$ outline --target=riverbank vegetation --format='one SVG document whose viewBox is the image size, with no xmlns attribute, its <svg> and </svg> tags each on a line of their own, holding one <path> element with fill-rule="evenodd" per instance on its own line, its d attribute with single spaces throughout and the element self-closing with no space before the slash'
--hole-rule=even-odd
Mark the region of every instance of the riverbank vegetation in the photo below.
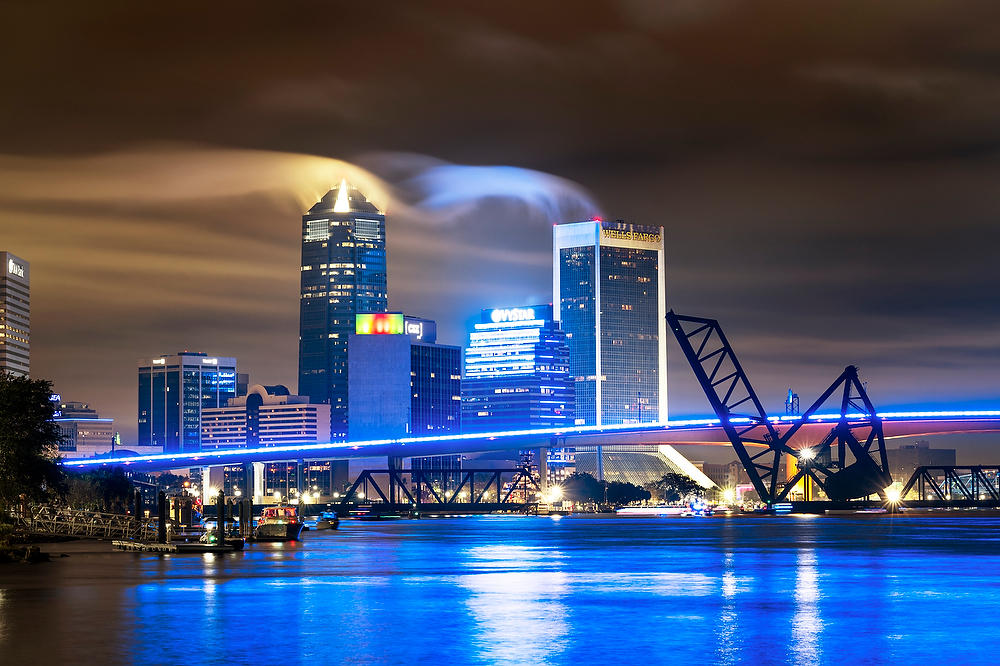
<svg viewBox="0 0 1000 666">
<path fill-rule="evenodd" d="M 644 486 L 651 494 L 656 501 L 667 503 L 676 503 L 691 497 L 700 497 L 704 495 L 704 489 L 693 479 L 687 475 L 676 473 L 667 473 L 658 480 Z"/>
<path fill-rule="evenodd" d="M 59 447 L 62 436 L 55 420 L 55 403 L 51 400 L 52 388 L 49 381 L 16 376 L 6 372 L 0 372 L 0 508 L 9 509 L 23 503 L 48 501 L 64 495 L 67 489 L 65 473 L 58 463 Z"/>
<path fill-rule="evenodd" d="M 620 505 L 649 500 L 651 496 L 650 492 L 634 484 L 619 481 L 601 482 L 588 473 L 575 473 L 568 476 L 562 483 L 563 493 L 566 498 L 572 501 L 585 504 L 603 504 Z"/>
</svg>

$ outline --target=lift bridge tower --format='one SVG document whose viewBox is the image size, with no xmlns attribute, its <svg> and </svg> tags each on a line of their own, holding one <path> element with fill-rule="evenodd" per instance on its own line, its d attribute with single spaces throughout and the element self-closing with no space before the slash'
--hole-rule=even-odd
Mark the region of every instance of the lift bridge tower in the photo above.
<svg viewBox="0 0 1000 666">
<path fill-rule="evenodd" d="M 785 500 L 793 487 L 805 477 L 809 477 L 833 501 L 845 501 L 877 494 L 883 497 L 885 488 L 891 484 L 881 419 L 877 415 L 854 366 L 848 366 L 832 385 L 797 419 L 775 423 L 770 420 L 718 322 L 711 319 L 679 315 L 670 310 L 666 316 L 668 327 L 672 330 L 761 500 L 768 504 Z M 839 404 L 839 420 L 817 446 L 797 450 L 788 445 L 792 438 L 833 397 Z M 779 464 L 783 455 L 794 456 L 798 468 L 792 479 L 779 480 Z M 784 432 L 778 429 L 779 424 L 787 428 Z"/>
</svg>

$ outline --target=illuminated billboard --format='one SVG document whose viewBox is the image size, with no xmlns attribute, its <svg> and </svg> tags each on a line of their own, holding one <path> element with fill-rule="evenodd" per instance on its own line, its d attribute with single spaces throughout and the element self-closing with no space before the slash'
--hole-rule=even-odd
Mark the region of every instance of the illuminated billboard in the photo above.
<svg viewBox="0 0 1000 666">
<path fill-rule="evenodd" d="M 402 313 L 365 313 L 367 314 L 356 314 L 356 334 L 404 334 L 405 330 L 404 325 L 404 318 Z"/>
<path fill-rule="evenodd" d="M 482 324 L 514 324 L 531 321 L 552 319 L 552 304 L 521 307 L 486 309 L 482 310 Z"/>
</svg>

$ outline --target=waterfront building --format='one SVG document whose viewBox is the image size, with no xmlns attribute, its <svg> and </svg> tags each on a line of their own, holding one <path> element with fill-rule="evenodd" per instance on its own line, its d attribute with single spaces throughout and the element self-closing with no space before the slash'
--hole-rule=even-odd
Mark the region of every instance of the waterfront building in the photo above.
<svg viewBox="0 0 1000 666">
<path fill-rule="evenodd" d="M 18 376 L 28 376 L 30 367 L 30 275 L 28 262 L 8 252 L 0 252 L 0 372 L 5 371 Z"/>
<path fill-rule="evenodd" d="M 941 449 L 931 448 L 929 441 L 921 440 L 911 444 L 902 444 L 896 449 L 886 449 L 889 468 L 893 481 L 903 485 L 908 481 L 918 467 L 925 466 L 956 466 L 956 449 Z"/>
<path fill-rule="evenodd" d="M 203 409 L 201 417 L 201 450 L 206 451 L 239 448 L 252 448 L 272 446 L 303 445 L 330 441 L 329 405 L 310 403 L 308 397 L 291 395 L 287 387 L 280 385 L 268 386 L 254 385 L 245 396 L 230 398 L 225 406 Z"/>
<path fill-rule="evenodd" d="M 462 420 L 464 432 L 481 432 L 570 426 L 574 424 L 574 380 L 569 371 L 569 348 L 566 335 L 554 319 L 552 304 L 526 307 L 486 309 L 481 312 L 481 321 L 473 325 L 465 353 L 462 393 L 463 413 Z M 561 447 L 547 449 L 548 480 L 557 482 L 573 470 L 574 449 Z"/>
<path fill-rule="evenodd" d="M 311 403 L 308 397 L 294 395 L 283 385 L 253 385 L 245 395 L 229 399 L 226 406 L 202 409 L 202 451 L 275 446 L 300 446 L 330 441 L 330 405 Z M 255 502 L 271 501 L 276 491 L 285 500 L 315 495 L 329 499 L 335 488 L 334 473 L 338 466 L 331 461 L 254 464 L 254 478 L 251 484 L 242 465 L 223 466 L 220 479 L 226 493 L 233 496 L 246 490 L 252 485 Z"/>
<path fill-rule="evenodd" d="M 436 344 L 436 327 L 434 321 L 406 316 L 400 313 L 358 314 L 354 333 L 349 338 L 349 398 L 348 423 L 352 440 L 392 437 L 406 434 L 429 435 L 458 431 L 461 423 L 461 352 L 460 347 Z"/>
<path fill-rule="evenodd" d="M 162 446 L 164 453 L 201 451 L 201 422 L 203 409 L 225 406 L 229 399 L 237 397 L 236 358 L 208 356 L 205 352 L 184 352 L 138 361 L 138 446 Z"/>
<path fill-rule="evenodd" d="M 355 328 L 356 314 L 382 312 L 388 308 L 387 290 L 385 217 L 380 210 L 355 188 L 343 181 L 338 187 L 331 190 L 302 217 L 302 235 L 300 309 L 299 376 L 298 394 L 310 397 L 310 402 L 331 404 L 331 435 L 335 440 L 346 437 L 349 384 L 348 341 Z"/>
<path fill-rule="evenodd" d="M 54 421 L 58 424 L 62 438 L 59 447 L 60 456 L 66 459 L 83 458 L 110 452 L 114 446 L 114 418 L 101 418 L 99 414 L 86 403 L 81 402 L 54 400 L 58 404 Z"/>
<path fill-rule="evenodd" d="M 663 227 L 594 220 L 554 226 L 553 261 L 553 292 L 556 303 L 554 317 L 568 337 L 570 373 L 575 379 L 575 423 L 600 425 L 667 421 L 666 348 Z"/>
</svg>

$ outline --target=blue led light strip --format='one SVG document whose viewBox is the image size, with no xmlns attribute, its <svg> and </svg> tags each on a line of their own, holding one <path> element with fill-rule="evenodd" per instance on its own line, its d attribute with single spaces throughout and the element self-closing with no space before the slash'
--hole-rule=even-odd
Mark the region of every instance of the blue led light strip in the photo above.
<svg viewBox="0 0 1000 666">
<path fill-rule="evenodd" d="M 398 446 L 476 440 L 494 440 L 520 437 L 598 434 L 621 432 L 650 432 L 673 429 L 686 429 L 719 426 L 720 420 L 705 418 L 673 421 L 662 423 L 559 427 L 476 433 L 337 442 L 329 442 L 303 445 L 229 449 L 221 451 L 180 454 L 175 453 L 115 458 L 94 458 L 63 461 L 64 466 L 78 468 L 102 466 L 112 464 L 125 464 L 164 462 L 177 462 L 176 467 L 197 466 L 193 463 L 207 463 L 224 464 L 226 460 L 257 454 L 297 454 L 334 449 L 355 450 L 375 446 Z M 927 411 L 878 413 L 879 418 L 892 421 L 905 420 L 944 419 L 952 420 L 1000 418 L 1000 410 L 981 410 L 977 411 Z M 841 415 L 834 413 L 813 415 L 809 422 L 837 421 Z M 787 415 L 772 418 L 772 422 L 785 423 L 800 420 L 801 416 Z M 866 416 L 860 413 L 847 414 L 848 419 L 859 419 Z M 731 419 L 731 423 L 750 423 L 750 418 Z"/>
</svg>

